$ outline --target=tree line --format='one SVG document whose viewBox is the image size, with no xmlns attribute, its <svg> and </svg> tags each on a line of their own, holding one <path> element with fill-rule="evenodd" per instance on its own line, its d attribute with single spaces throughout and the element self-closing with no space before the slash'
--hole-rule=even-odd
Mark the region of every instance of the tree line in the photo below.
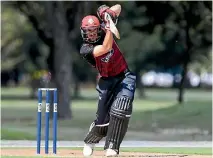
<svg viewBox="0 0 213 158">
<path fill-rule="evenodd" d="M 17 67 L 23 72 L 32 72 L 39 69 L 47 69 L 51 72 L 53 84 L 59 89 L 59 117 L 64 119 L 72 117 L 70 106 L 71 102 L 70 95 L 70 87 L 66 85 L 72 84 L 75 91 L 75 95 L 78 96 L 79 84 L 89 80 L 95 82 L 96 71 L 89 67 L 87 63 L 79 58 L 78 54 L 82 41 L 80 33 L 80 29 L 81 19 L 86 15 L 91 14 L 95 15 L 98 7 L 103 4 L 112 6 L 118 2 L 105 1 L 92 2 L 80 1 L 12 1 L 10 2 L 2 2 L 2 43 L 1 47 L 2 53 L 2 71 L 6 71 Z M 133 2 L 119 2 L 122 6 L 122 10 L 117 27 L 121 35 L 121 39 L 117 41 L 127 60 L 132 70 L 136 73 L 138 79 L 137 84 L 140 96 L 143 96 L 144 90 L 140 77 L 143 72 L 160 67 L 169 68 L 180 66 L 182 78 L 179 87 L 178 101 L 183 103 L 184 83 L 188 69 L 194 68 L 199 73 L 204 69 L 211 72 L 211 55 L 210 51 L 212 46 L 212 1 L 207 1 L 197 2 L 185 1 L 151 2 L 143 1 L 137 1 Z"/>
</svg>

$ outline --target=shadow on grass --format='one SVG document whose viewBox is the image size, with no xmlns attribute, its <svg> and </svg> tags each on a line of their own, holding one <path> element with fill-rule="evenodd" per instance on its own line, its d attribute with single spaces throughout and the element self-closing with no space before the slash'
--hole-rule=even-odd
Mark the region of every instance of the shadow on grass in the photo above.
<svg viewBox="0 0 213 158">
<path fill-rule="evenodd" d="M 209 131 L 209 134 L 211 134 L 212 124 L 212 106 L 210 101 L 204 101 L 200 102 L 194 101 L 190 101 L 180 105 L 181 104 L 176 104 L 168 107 L 155 110 L 147 111 L 134 111 L 130 122 L 130 129 L 134 130 L 151 131 L 155 131 L 159 129 L 196 129 L 205 130 Z"/>
</svg>

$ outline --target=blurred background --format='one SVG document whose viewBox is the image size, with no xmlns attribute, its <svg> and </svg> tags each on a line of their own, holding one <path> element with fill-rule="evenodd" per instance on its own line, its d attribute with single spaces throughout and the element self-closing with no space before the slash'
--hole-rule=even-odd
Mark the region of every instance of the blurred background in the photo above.
<svg viewBox="0 0 213 158">
<path fill-rule="evenodd" d="M 121 2 L 101 1 L 97 2 L 57 1 L 53 2 L 49 1 L 17 1 L 1 2 L 1 104 L 1 139 L 23 139 L 36 140 L 37 92 L 37 88 L 44 87 L 56 87 L 59 91 L 58 115 L 59 119 L 58 128 L 58 140 L 82 140 L 95 116 L 98 96 L 95 87 L 98 80 L 98 72 L 79 57 L 79 50 L 82 43 L 80 32 L 81 19 L 88 14 L 96 15 L 97 8 L 103 4 L 111 6 L 118 3 L 122 5 L 122 11 L 118 21 L 117 27 L 121 35 L 121 39 L 117 41 L 129 65 L 130 69 L 137 74 L 137 89 L 132 118 L 125 140 L 197 140 L 212 140 L 212 35 L 212 1 L 192 2 L 188 1 L 150 2 L 143 1 L 139 2 Z"/>
</svg>

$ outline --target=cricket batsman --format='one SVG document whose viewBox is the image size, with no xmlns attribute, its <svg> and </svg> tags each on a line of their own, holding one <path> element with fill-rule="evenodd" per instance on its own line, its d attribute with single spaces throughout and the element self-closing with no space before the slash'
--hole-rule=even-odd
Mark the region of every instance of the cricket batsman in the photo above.
<svg viewBox="0 0 213 158">
<path fill-rule="evenodd" d="M 99 20 L 96 16 L 90 15 L 86 16 L 82 19 L 82 23 L 80 28 L 83 41 L 80 51 L 80 56 L 84 59 L 90 64 L 98 70 L 100 77 L 96 89 L 98 91 L 99 95 L 98 105 L 96 114 L 96 118 L 90 126 L 89 131 L 84 139 L 85 144 L 83 151 L 84 156 L 88 156 L 92 155 L 94 146 L 103 138 L 106 137 L 104 149 L 107 157 L 113 156 L 117 156 L 119 153 L 120 145 L 127 131 L 129 120 L 131 116 L 132 112 L 132 107 L 136 85 L 136 76 L 130 71 L 122 53 L 115 41 L 113 37 L 113 33 L 118 35 L 119 32 L 117 30 L 116 25 L 119 15 L 121 11 L 121 6 L 118 4 L 111 7 L 103 5 L 98 8 L 97 13 Z"/>
</svg>

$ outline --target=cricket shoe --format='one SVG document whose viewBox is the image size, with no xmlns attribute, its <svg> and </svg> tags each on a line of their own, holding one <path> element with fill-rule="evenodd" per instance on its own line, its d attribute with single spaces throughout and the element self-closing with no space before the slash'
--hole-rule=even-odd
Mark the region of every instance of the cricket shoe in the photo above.
<svg viewBox="0 0 213 158">
<path fill-rule="evenodd" d="M 91 156 L 93 153 L 93 149 L 94 151 L 95 144 L 94 143 L 92 144 L 84 144 L 83 153 L 84 156 Z"/>
<path fill-rule="evenodd" d="M 106 152 L 105 156 L 107 157 L 111 157 L 118 156 L 118 152 L 115 150 L 111 149 L 107 149 Z"/>
</svg>

